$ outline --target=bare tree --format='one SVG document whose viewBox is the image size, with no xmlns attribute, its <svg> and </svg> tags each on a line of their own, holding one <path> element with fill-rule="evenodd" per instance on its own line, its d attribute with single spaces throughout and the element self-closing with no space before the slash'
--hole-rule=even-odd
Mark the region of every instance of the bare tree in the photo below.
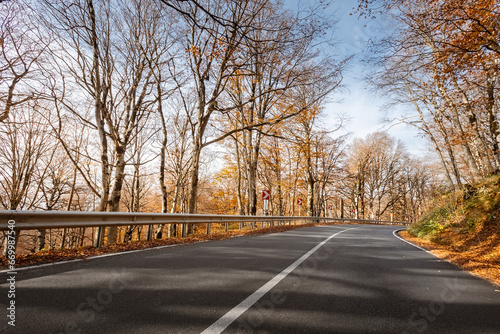
<svg viewBox="0 0 500 334">
<path fill-rule="evenodd" d="M 231 63 L 251 27 L 255 17 L 261 9 L 262 3 L 258 1 L 218 1 L 204 3 L 211 14 L 204 10 L 197 2 L 178 3 L 175 9 L 184 14 L 186 26 L 184 48 L 189 57 L 188 64 L 193 79 L 197 100 L 197 111 L 195 116 L 191 121 L 193 137 L 193 154 L 188 213 L 196 213 L 196 203 L 198 186 L 201 150 L 207 144 L 203 142 L 206 129 L 212 115 L 217 110 L 217 100 L 224 90 L 230 78 L 236 69 L 235 64 Z M 219 20 L 213 17 L 221 17 L 227 23 L 221 24 Z"/>
<path fill-rule="evenodd" d="M 7 120 L 12 109 L 13 108 L 30 100 L 34 96 L 34 92 L 27 83 L 33 80 L 34 73 L 37 71 L 37 62 L 39 61 L 44 50 L 44 46 L 36 34 L 38 30 L 32 23 L 32 16 L 29 8 L 24 5 L 23 1 L 1 1 L 0 6 L 1 17 L 0 23 L 0 122 Z"/>
<path fill-rule="evenodd" d="M 55 150 L 54 144 L 50 137 L 47 125 L 44 121 L 34 110 L 35 106 L 22 106 L 11 115 L 12 120 L 6 120 L 0 124 L 0 203 L 5 210 L 17 210 L 22 209 L 27 210 L 35 208 L 40 200 L 40 190 L 43 186 L 47 165 L 41 171 L 41 160 Z M 4 252 L 8 249 L 4 246 Z M 20 234 L 16 234 L 17 239 Z"/>
<path fill-rule="evenodd" d="M 155 38 L 160 25 L 154 1 L 131 0 L 124 3 L 96 3 L 89 1 L 62 2 L 45 2 L 45 9 L 50 15 L 47 24 L 58 36 L 59 49 L 52 47 L 52 54 L 58 64 L 63 64 L 61 74 L 65 74 L 65 80 L 82 88 L 87 95 L 88 103 L 94 104 L 94 119 L 85 119 L 81 109 L 63 98 L 69 98 L 62 87 L 53 97 L 69 112 L 79 115 L 87 126 L 97 130 L 101 155 L 101 195 L 100 210 L 118 211 L 125 174 L 126 154 L 137 130 L 150 115 L 154 99 L 150 93 L 154 86 L 153 70 L 149 63 L 156 61 L 150 57 L 159 54 L 151 51 L 157 46 Z M 117 229 L 111 226 L 108 230 L 108 243 L 116 243 Z M 110 162 L 110 150 L 108 142 L 112 143 L 113 166 Z"/>
<path fill-rule="evenodd" d="M 295 13 L 286 10 L 278 3 L 270 2 L 255 19 L 256 28 L 250 34 L 245 48 L 239 53 L 239 57 L 233 62 L 241 62 L 241 58 L 245 59 L 246 65 L 238 69 L 237 75 L 232 78 L 226 90 L 226 96 L 218 106 L 236 106 L 231 113 L 228 107 L 221 108 L 226 117 L 232 118 L 230 130 L 234 132 L 244 128 L 237 145 L 241 148 L 241 159 L 244 163 L 246 179 L 247 199 L 247 212 L 252 215 L 256 214 L 257 192 L 256 188 L 257 182 L 256 176 L 262 140 L 269 132 L 273 132 L 273 125 L 286 119 L 294 117 L 312 107 L 329 93 L 337 88 L 341 80 L 342 63 L 330 61 L 321 58 L 316 47 L 322 43 L 321 36 L 332 26 L 319 15 L 319 7 L 314 7 L 306 14 L 301 12 Z M 299 104 L 291 97 L 301 90 L 308 90 L 315 91 L 305 103 Z"/>
</svg>

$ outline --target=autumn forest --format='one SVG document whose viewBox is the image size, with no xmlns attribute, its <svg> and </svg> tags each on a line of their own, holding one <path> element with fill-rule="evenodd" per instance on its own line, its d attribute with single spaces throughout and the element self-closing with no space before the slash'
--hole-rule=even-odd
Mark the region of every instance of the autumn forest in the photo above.
<svg viewBox="0 0 500 334">
<path fill-rule="evenodd" d="M 326 5 L 322 0 L 295 8 L 275 0 L 130 0 L 120 1 L 71 0 L 1 1 L 0 5 L 0 210 L 108 211 L 263 215 L 262 190 L 270 190 L 269 216 L 325 216 L 404 221 L 416 221 L 433 197 L 480 181 L 500 169 L 499 83 L 500 63 L 500 6 L 497 0 L 458 1 L 454 0 L 360 0 L 351 14 L 369 18 L 384 15 L 390 23 L 390 34 L 370 43 L 363 58 L 370 71 L 366 83 L 390 100 L 390 106 L 403 110 L 396 121 L 418 129 L 418 141 L 430 151 L 425 157 L 412 155 L 401 141 L 382 130 L 358 139 L 341 131 L 351 116 L 339 112 L 336 125 L 325 125 L 325 106 L 347 88 L 342 80 L 354 55 L 339 55 L 334 42 L 335 20 L 323 13 Z M 32 235 L 34 251 L 47 247 L 76 247 L 84 243 L 85 230 L 60 231 L 49 239 L 44 230 Z M 107 244 L 132 240 L 132 227 L 107 228 Z M 154 235 L 164 238 L 179 233 L 175 228 L 159 226 Z"/>
</svg>

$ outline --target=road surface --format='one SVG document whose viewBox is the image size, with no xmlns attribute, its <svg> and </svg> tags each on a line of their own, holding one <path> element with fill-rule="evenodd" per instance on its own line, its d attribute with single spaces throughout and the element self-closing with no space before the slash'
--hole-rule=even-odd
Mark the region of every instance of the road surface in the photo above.
<svg viewBox="0 0 500 334">
<path fill-rule="evenodd" d="M 19 271 L 15 277 L 15 298 L 7 298 L 9 287 L 7 273 L 2 273 L 1 297 L 4 314 L 10 301 L 15 300 L 15 328 L 8 324 L 9 318 L 3 316 L 0 332 L 16 333 L 308 333 L 500 333 L 500 288 L 473 276 L 395 237 L 393 232 L 399 228 L 392 226 L 355 225 L 333 225 L 298 229 L 286 232 L 163 248 Z"/>
</svg>

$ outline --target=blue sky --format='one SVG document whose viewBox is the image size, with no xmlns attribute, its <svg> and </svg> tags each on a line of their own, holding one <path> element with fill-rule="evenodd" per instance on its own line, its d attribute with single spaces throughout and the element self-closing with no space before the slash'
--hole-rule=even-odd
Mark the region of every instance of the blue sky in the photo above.
<svg viewBox="0 0 500 334">
<path fill-rule="evenodd" d="M 412 127 L 402 124 L 389 125 L 382 122 L 383 118 L 393 118 L 400 115 L 401 110 L 384 110 L 384 104 L 388 103 L 384 97 L 372 92 L 363 80 L 366 70 L 361 63 L 362 57 L 362 52 L 366 42 L 371 38 L 377 37 L 384 31 L 389 31 L 383 27 L 383 19 L 368 20 L 359 19 L 357 15 L 349 15 L 357 1 L 353 0 L 346 1 L 338 0 L 332 2 L 329 9 L 339 20 L 335 30 L 334 37 L 338 42 L 336 48 L 341 56 L 355 55 L 348 69 L 344 74 L 344 81 L 345 89 L 333 97 L 335 101 L 342 101 L 328 104 L 325 110 L 326 124 L 335 124 L 337 114 L 348 114 L 351 120 L 342 131 L 352 133 L 352 137 L 364 137 L 370 133 L 381 130 L 387 130 L 394 137 L 403 141 L 411 153 L 415 155 L 423 155 L 429 152 L 426 140 L 417 136 L 418 132 Z"/>
</svg>

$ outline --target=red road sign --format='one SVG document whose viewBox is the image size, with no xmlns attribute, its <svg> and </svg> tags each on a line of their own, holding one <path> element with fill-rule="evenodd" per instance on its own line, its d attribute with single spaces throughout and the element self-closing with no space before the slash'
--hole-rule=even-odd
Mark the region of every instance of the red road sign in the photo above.
<svg viewBox="0 0 500 334">
<path fill-rule="evenodd" d="M 297 203 L 300 207 L 303 203 L 302 199 L 298 198 L 300 199 L 297 199 Z"/>
<path fill-rule="evenodd" d="M 329 210 L 332 210 L 333 208 L 332 204 L 331 206 L 330 204 L 328 207 Z"/>
<path fill-rule="evenodd" d="M 264 190 L 262 193 L 263 200 L 269 200 L 270 198 L 270 190 Z"/>
</svg>

